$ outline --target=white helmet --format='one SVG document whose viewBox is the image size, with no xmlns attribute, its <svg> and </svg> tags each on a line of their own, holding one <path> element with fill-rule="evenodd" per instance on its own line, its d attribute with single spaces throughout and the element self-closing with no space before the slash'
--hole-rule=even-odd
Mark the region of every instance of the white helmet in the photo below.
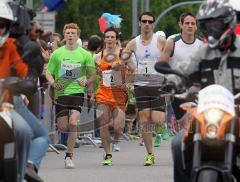
<svg viewBox="0 0 240 182">
<path fill-rule="evenodd" d="M 11 22 L 14 21 L 13 13 L 12 10 L 6 1 L 2 0 L 0 2 L 0 18 L 5 19 Z M 9 26 L 4 34 L 0 36 L 0 47 L 4 44 L 9 35 L 10 24 L 9 22 Z"/>
<path fill-rule="evenodd" d="M 228 4 L 229 3 L 232 7 L 234 11 L 235 10 L 237 14 L 238 20 L 239 22 L 240 20 L 240 0 L 229 0 Z"/>
<path fill-rule="evenodd" d="M 240 1 L 238 0 L 229 0 L 229 3 L 235 11 L 240 11 Z"/>
<path fill-rule="evenodd" d="M 0 14 L 0 18 L 2 18 L 12 21 L 14 20 L 12 9 L 10 7 L 8 3 L 3 0 L 3 1 L 1 0 L 0 3 L 0 11 L 1 9 Z"/>
</svg>

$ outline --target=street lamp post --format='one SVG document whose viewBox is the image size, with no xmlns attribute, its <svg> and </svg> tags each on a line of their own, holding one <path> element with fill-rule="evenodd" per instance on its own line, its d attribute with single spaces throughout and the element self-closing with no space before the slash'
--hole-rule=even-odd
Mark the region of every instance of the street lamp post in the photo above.
<svg viewBox="0 0 240 182">
<path fill-rule="evenodd" d="M 132 36 L 134 36 L 138 35 L 138 0 L 132 0 Z"/>
<path fill-rule="evenodd" d="M 150 0 L 145 0 L 145 6 L 146 4 L 145 8 L 146 6 L 145 11 L 150 11 Z"/>
<path fill-rule="evenodd" d="M 26 7 L 32 9 L 33 9 L 33 0 L 26 0 Z"/>
<path fill-rule="evenodd" d="M 142 12 L 146 11 L 150 11 L 150 0 L 142 0 L 140 1 L 136 0 L 132 0 L 132 36 L 134 36 L 138 35 L 139 30 L 138 27 L 138 12 L 142 13 Z M 140 11 L 139 8 L 139 1 L 140 3 Z"/>
<path fill-rule="evenodd" d="M 162 17 L 170 11 L 180 6 L 195 4 L 200 4 L 204 1 L 185 1 L 187 2 L 182 2 L 175 4 L 172 6 L 168 8 L 160 14 L 157 18 L 155 22 L 154 27 L 155 28 L 156 26 L 160 21 Z"/>
</svg>

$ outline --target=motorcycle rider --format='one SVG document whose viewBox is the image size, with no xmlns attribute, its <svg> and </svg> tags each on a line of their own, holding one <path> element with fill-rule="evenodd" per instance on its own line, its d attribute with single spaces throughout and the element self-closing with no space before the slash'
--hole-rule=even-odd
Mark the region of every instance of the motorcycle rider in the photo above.
<svg viewBox="0 0 240 182">
<path fill-rule="evenodd" d="M 200 82 L 202 87 L 204 87 L 213 84 L 218 84 L 223 86 L 235 94 L 240 92 L 240 66 L 239 62 L 240 56 L 240 37 L 235 35 L 234 28 L 237 22 L 236 12 L 232 8 L 230 4 L 223 1 L 215 0 L 207 0 L 201 5 L 197 15 L 197 19 L 201 30 L 208 41 L 208 43 L 202 45 L 196 53 L 191 58 L 177 64 L 175 68 L 186 75 L 189 75 L 195 72 L 199 75 L 195 82 Z M 181 146 L 182 138 L 184 131 L 183 129 L 179 134 L 174 137 L 172 141 L 172 155 L 174 163 L 174 182 L 186 182 L 190 181 L 191 167 L 192 160 L 187 161 L 187 166 L 185 170 L 182 165 Z M 178 85 L 180 82 L 179 78 L 175 77 L 172 80 Z"/>
<path fill-rule="evenodd" d="M 229 3 L 236 12 L 237 14 L 237 18 L 239 24 L 240 18 L 240 4 L 238 0 L 229 0 Z"/>
<path fill-rule="evenodd" d="M 14 43 L 14 39 L 8 38 L 9 34 L 10 25 L 13 20 L 13 16 L 11 8 L 4 2 L 0 2 L 0 10 L 1 8 L 0 15 L 0 79 L 8 77 L 10 74 L 10 66 L 13 66 L 17 73 L 20 78 L 24 77 L 28 73 L 28 68 L 27 66 L 20 57 L 17 51 L 17 49 Z M 14 110 L 10 110 L 13 120 L 15 135 L 18 143 L 17 147 L 18 155 L 18 182 L 22 182 L 25 172 L 25 168 L 29 154 L 30 150 L 32 135 L 32 131 L 30 127 L 24 119 Z M 11 172 L 8 173 L 11 174 Z"/>
<path fill-rule="evenodd" d="M 23 102 L 23 98 L 20 94 L 30 95 L 36 91 L 36 79 L 34 79 L 41 68 L 41 60 L 37 54 L 40 50 L 37 53 L 38 48 L 35 44 L 31 43 L 25 44 L 24 51 L 25 55 L 21 56 L 25 58 L 23 60 L 20 56 L 16 44 L 16 40 L 12 38 L 8 38 L 11 27 L 14 21 L 13 12 L 9 5 L 5 1 L 0 1 L 0 72 L 0 79 L 8 79 L 12 74 L 13 69 L 17 77 L 23 79 L 10 87 L 10 89 L 14 96 L 12 99 L 4 100 L 14 104 L 15 109 L 10 110 L 14 125 L 14 129 L 17 142 L 18 162 L 18 181 L 22 182 L 24 176 L 26 167 L 31 180 L 38 181 L 42 181 L 42 179 L 38 176 L 37 171 L 39 168 L 42 158 L 46 152 L 48 148 L 48 134 L 47 132 L 33 115 L 26 107 Z M 32 59 L 33 55 L 35 59 Z M 11 174 L 11 171 L 8 173 Z"/>
</svg>

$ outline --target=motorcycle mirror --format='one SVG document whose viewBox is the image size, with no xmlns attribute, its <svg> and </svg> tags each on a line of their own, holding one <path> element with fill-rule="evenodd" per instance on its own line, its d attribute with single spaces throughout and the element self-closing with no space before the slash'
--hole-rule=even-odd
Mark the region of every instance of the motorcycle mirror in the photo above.
<svg viewBox="0 0 240 182">
<path fill-rule="evenodd" d="M 189 81 L 188 77 L 187 77 L 178 71 L 175 70 L 171 68 L 169 64 L 167 62 L 163 61 L 160 61 L 156 63 L 155 66 L 155 70 L 160 73 L 163 74 L 173 74 L 178 76 L 182 78 L 185 83 L 185 84 L 188 88 L 190 82 Z"/>
<path fill-rule="evenodd" d="M 155 65 L 155 70 L 160 73 L 165 74 L 173 74 L 177 75 L 181 77 L 185 77 L 185 76 L 181 74 L 181 73 L 177 71 L 172 69 L 168 63 L 164 61 L 159 61 L 161 62 L 157 62 Z"/>
<path fill-rule="evenodd" d="M 155 70 L 160 73 L 165 74 L 174 74 L 175 73 L 173 69 L 172 70 L 170 66 L 167 62 L 163 61 L 159 61 L 161 62 L 157 62 L 155 65 Z"/>
</svg>

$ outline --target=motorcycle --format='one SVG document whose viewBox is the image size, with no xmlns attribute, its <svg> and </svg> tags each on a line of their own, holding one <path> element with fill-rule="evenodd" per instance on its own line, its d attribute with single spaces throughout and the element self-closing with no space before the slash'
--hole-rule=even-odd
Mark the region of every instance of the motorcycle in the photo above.
<svg viewBox="0 0 240 182">
<path fill-rule="evenodd" d="M 229 182 L 240 181 L 239 174 L 239 170 L 237 166 L 237 162 L 239 151 L 239 137 L 240 135 L 239 120 L 237 116 L 239 116 L 239 105 L 236 105 L 236 101 L 240 96 L 240 94 L 234 95 L 224 87 L 215 84 L 204 88 L 198 92 L 198 98 L 195 102 L 185 103 L 181 106 L 191 115 L 191 120 L 184 134 L 182 142 L 182 164 L 184 168 L 189 167 L 187 164 L 191 163 L 191 182 Z M 170 66 L 165 62 L 160 62 L 155 65 L 155 69 L 162 74 L 173 74 L 179 76 L 186 84 L 188 79 L 188 78 L 177 71 L 170 68 Z"/>
</svg>

